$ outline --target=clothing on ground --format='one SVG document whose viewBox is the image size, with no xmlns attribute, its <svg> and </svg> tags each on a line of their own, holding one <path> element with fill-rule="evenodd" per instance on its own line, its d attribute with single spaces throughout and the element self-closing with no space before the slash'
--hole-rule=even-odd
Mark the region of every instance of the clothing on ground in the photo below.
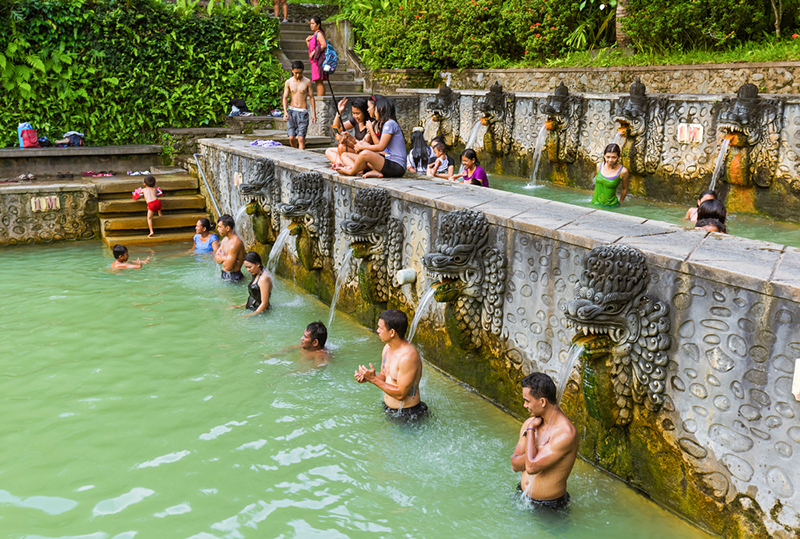
<svg viewBox="0 0 800 539">
<path fill-rule="evenodd" d="M 196 252 L 213 252 L 213 241 L 219 241 L 218 237 L 214 234 L 209 234 L 207 240 L 203 241 L 200 234 L 195 234 L 193 238 L 194 243 Z"/>
<path fill-rule="evenodd" d="M 480 166 L 476 166 L 476 167 L 472 174 L 466 173 L 468 174 L 464 179 L 464 183 L 470 183 L 474 180 L 478 180 L 483 187 L 489 187 L 488 178 L 486 173 L 484 169 Z"/>
<path fill-rule="evenodd" d="M 230 272 L 223 270 L 221 272 L 221 278 L 226 281 L 237 282 L 243 280 L 244 276 L 241 271 Z"/>
<path fill-rule="evenodd" d="M 424 402 L 420 401 L 417 405 L 410 407 L 399 409 L 395 409 L 391 408 L 384 403 L 384 411 L 389 418 L 405 421 L 414 421 L 425 417 L 428 413 L 428 407 Z"/>
<path fill-rule="evenodd" d="M 545 500 L 533 499 L 523 492 L 520 482 L 517 486 L 517 492 L 523 496 L 526 501 L 537 507 L 552 509 L 561 509 L 567 507 L 571 499 L 569 493 L 565 491 L 565 494 L 558 498 L 550 500 Z"/>
<path fill-rule="evenodd" d="M 593 204 L 611 207 L 619 206 L 619 201 L 616 195 L 616 191 L 621 179 L 622 166 L 620 166 L 615 175 L 609 179 L 602 174 L 602 165 L 598 170 L 595 180 L 595 187 L 593 196 L 591 202 Z"/>
<path fill-rule="evenodd" d="M 278 147 L 283 145 L 279 142 L 271 140 L 263 140 L 259 139 L 252 142 L 251 143 L 252 146 L 267 147 Z"/>
<path fill-rule="evenodd" d="M 385 155 L 386 159 L 398 164 L 405 169 L 407 156 L 405 139 L 399 124 L 394 120 L 390 118 L 383 126 L 381 130 L 381 136 L 387 133 L 392 135 L 385 150 Z"/>
<path fill-rule="evenodd" d="M 309 114 L 307 109 L 302 109 L 290 106 L 287 111 L 287 132 L 288 136 L 305 137 L 307 133 L 309 124 Z"/>
</svg>

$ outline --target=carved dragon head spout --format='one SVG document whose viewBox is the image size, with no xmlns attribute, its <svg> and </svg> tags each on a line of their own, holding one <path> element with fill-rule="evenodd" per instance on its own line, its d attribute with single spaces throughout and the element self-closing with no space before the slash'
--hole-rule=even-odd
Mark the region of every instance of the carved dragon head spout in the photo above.
<svg viewBox="0 0 800 539">
<path fill-rule="evenodd" d="M 361 259 L 358 272 L 360 289 L 364 300 L 373 303 L 382 303 L 389 300 L 392 277 L 401 266 L 403 231 L 401 222 L 391 216 L 391 197 L 384 188 L 366 188 L 357 191 L 354 202 L 355 208 L 349 219 L 342 222 L 342 228 L 347 236 L 352 238 L 350 245 L 355 257 Z"/>
<path fill-rule="evenodd" d="M 440 87 L 438 94 L 431 98 L 426 107 L 428 111 L 432 113 L 433 120 L 437 122 L 441 122 L 452 117 L 454 111 L 458 105 L 458 101 L 460 97 L 460 93 L 454 91 L 445 84 Z"/>
<path fill-rule="evenodd" d="M 757 85 L 748 83 L 740 87 L 734 100 L 724 99 L 717 119 L 718 127 L 734 150 L 729 153 L 726 164 L 726 178 L 729 183 L 740 185 L 749 185 L 753 184 L 763 187 L 769 187 L 774 177 L 778 159 L 784 102 L 779 99 L 768 99 L 759 97 Z"/>
<path fill-rule="evenodd" d="M 627 137 L 635 137 L 644 134 L 646 128 L 647 114 L 647 97 L 645 96 L 646 88 L 644 84 L 637 78 L 630 88 L 630 96 L 621 97 L 618 101 L 617 110 L 614 120 L 620 125 L 619 129 L 620 133 Z"/>
<path fill-rule="evenodd" d="M 280 201 L 280 183 L 277 179 L 274 162 L 270 159 L 263 158 L 255 161 L 254 172 L 252 181 L 238 186 L 239 191 L 243 198 L 248 201 L 246 211 L 251 217 L 255 238 L 259 243 L 266 244 L 274 243 L 280 228 L 280 214 L 275 205 Z"/>
<path fill-rule="evenodd" d="M 470 210 L 459 210 L 448 214 L 443 218 L 436 245 L 436 251 L 423 256 L 423 264 L 426 270 L 438 280 L 432 285 L 435 290 L 434 299 L 447 304 L 448 332 L 453 342 L 463 349 L 473 349 L 481 346 L 487 332 L 499 336 L 502 320 L 502 306 L 505 283 L 505 257 L 496 249 L 488 246 L 489 224 L 484 213 Z"/>
<path fill-rule="evenodd" d="M 511 151 L 514 116 L 516 101 L 515 93 L 509 92 L 504 92 L 500 83 L 496 82 L 490 87 L 490 91 L 477 101 L 477 108 L 483 115 L 480 121 L 488 127 L 485 137 L 489 138 L 484 145 L 491 153 L 499 155 L 505 154 Z"/>
<path fill-rule="evenodd" d="M 638 79 L 630 86 L 630 95 L 622 97 L 618 100 L 614 120 L 619 124 L 618 133 L 624 137 L 621 141 L 622 151 L 621 157 L 623 164 L 630 172 L 641 176 L 654 173 L 661 161 L 661 155 L 663 143 L 667 99 L 647 97 L 645 85 Z"/>
<path fill-rule="evenodd" d="M 666 386 L 667 350 L 672 342 L 669 336 L 669 307 L 657 298 L 646 294 L 649 283 L 649 271 L 643 254 L 635 248 L 615 244 L 594 248 L 588 253 L 580 279 L 575 288 L 575 299 L 565 303 L 564 310 L 569 326 L 577 327 L 578 333 L 573 340 L 586 347 L 589 361 L 584 363 L 584 377 L 593 379 L 598 372 L 604 373 L 589 395 L 585 390 L 585 397 L 594 403 L 589 407 L 590 413 L 610 427 L 627 425 L 633 418 L 633 404 L 644 404 L 650 411 L 657 411 L 663 405 Z"/>
<path fill-rule="evenodd" d="M 540 109 L 546 117 L 545 126 L 550 133 L 548 140 L 548 157 L 551 162 L 559 162 L 570 163 L 576 161 L 580 132 L 580 119 L 583 113 L 584 97 L 571 95 L 562 81 L 555 90 L 553 95 L 549 96 L 546 103 Z"/>
<path fill-rule="evenodd" d="M 330 201 L 325 197 L 325 181 L 318 172 L 297 173 L 291 180 L 290 202 L 277 204 L 277 209 L 283 217 L 290 220 L 289 228 L 292 235 L 296 237 L 296 243 L 298 255 L 303 266 L 308 270 L 321 268 L 325 258 L 330 256 L 332 240 L 332 225 Z"/>
</svg>

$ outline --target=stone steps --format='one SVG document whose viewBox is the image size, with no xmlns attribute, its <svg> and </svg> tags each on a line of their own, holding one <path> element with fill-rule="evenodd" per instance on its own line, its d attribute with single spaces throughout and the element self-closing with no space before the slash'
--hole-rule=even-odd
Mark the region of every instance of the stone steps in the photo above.
<svg viewBox="0 0 800 539">
<path fill-rule="evenodd" d="M 117 243 L 143 245 L 172 242 L 189 242 L 195 233 L 195 225 L 198 220 L 209 216 L 205 211 L 205 198 L 199 193 L 199 180 L 184 172 L 175 172 L 167 174 L 155 174 L 156 186 L 162 190 L 162 217 L 153 217 L 154 237 L 148 237 L 149 232 L 146 216 L 147 208 L 143 199 L 134 201 L 131 195 L 132 191 L 143 185 L 143 176 L 92 178 L 98 192 L 98 204 L 101 235 L 106 243 L 112 245 Z"/>
</svg>

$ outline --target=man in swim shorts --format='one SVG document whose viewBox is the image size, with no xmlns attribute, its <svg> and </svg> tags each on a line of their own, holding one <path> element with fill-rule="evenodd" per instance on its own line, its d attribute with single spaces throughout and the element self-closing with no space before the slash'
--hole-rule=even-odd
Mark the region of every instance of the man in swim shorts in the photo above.
<svg viewBox="0 0 800 539">
<path fill-rule="evenodd" d="M 519 439 L 511 458 L 512 471 L 522 472 L 521 481 L 517 488 L 532 505 L 556 510 L 568 506 L 570 497 L 566 490 L 568 477 L 573 467 L 578 451 L 578 440 L 576 428 L 557 405 L 556 386 L 551 377 L 543 373 L 533 373 L 523 378 L 521 383 L 524 405 L 532 417 L 524 422 L 520 431 Z"/>
<path fill-rule="evenodd" d="M 421 401 L 419 387 L 422 371 L 422 362 L 418 352 L 405 338 L 408 325 L 408 318 L 404 312 L 397 310 L 387 310 L 380 314 L 377 331 L 378 335 L 385 344 L 382 354 L 381 372 L 377 373 L 372 364 L 367 367 L 360 365 L 354 376 L 359 383 L 369 382 L 384 391 L 384 409 L 391 417 L 406 420 L 415 420 L 425 415 L 428 410 L 427 405 Z"/>
<path fill-rule="evenodd" d="M 241 270 L 244 261 L 245 249 L 243 242 L 234 231 L 235 223 L 234 219 L 230 215 L 226 214 L 220 217 L 218 223 L 217 228 L 219 233 L 223 238 L 218 249 L 214 255 L 215 262 L 222 265 L 222 271 L 221 275 L 222 279 L 235 282 L 241 281 L 244 277 Z"/>
<path fill-rule="evenodd" d="M 305 150 L 305 139 L 308 130 L 309 122 L 308 102 L 310 101 L 312 123 L 316 123 L 315 103 L 310 80 L 303 75 L 304 65 L 302 61 L 293 61 L 292 66 L 292 76 L 285 82 L 282 100 L 283 109 L 290 145 Z M 287 99 L 290 103 L 287 108 Z"/>
</svg>

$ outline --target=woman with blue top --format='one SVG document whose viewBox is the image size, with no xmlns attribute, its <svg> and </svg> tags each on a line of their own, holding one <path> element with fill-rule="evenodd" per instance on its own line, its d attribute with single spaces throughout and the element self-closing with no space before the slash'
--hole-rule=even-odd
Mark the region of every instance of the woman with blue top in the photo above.
<svg viewBox="0 0 800 539">
<path fill-rule="evenodd" d="M 598 166 L 598 170 L 595 179 L 595 188 L 591 203 L 597 205 L 612 207 L 618 206 L 625 200 L 629 185 L 629 171 L 620 163 L 621 150 L 617 144 L 610 144 L 605 149 L 602 163 Z M 621 182 L 622 185 L 620 198 L 617 199 L 616 191 Z"/>
<path fill-rule="evenodd" d="M 395 108 L 393 102 L 387 97 L 377 97 L 374 108 L 376 120 L 375 124 L 367 124 L 367 128 L 373 137 L 378 140 L 377 144 L 370 143 L 365 139 L 356 143 L 355 149 L 358 153 L 358 157 L 351 167 L 334 164 L 334 168 L 340 175 L 351 176 L 369 170 L 363 177 L 401 177 L 405 174 L 407 156 L 405 139 L 401 129 L 395 119 Z"/>
<path fill-rule="evenodd" d="M 197 221 L 195 229 L 196 233 L 193 238 L 194 243 L 193 252 L 197 253 L 202 252 L 215 252 L 219 247 L 219 240 L 218 236 L 210 232 L 214 229 L 215 225 L 206 218 L 202 218 Z"/>
</svg>

